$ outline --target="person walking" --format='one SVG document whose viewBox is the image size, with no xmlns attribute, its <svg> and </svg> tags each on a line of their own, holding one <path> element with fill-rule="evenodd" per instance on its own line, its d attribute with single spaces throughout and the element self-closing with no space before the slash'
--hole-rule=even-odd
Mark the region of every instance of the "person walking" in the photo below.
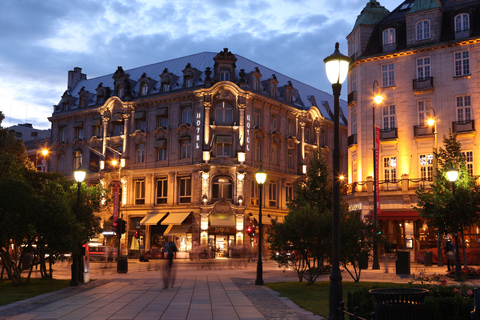
<svg viewBox="0 0 480 320">
<path fill-rule="evenodd" d="M 447 266 L 447 271 L 451 271 L 451 270 L 455 264 L 454 265 L 455 250 L 455 246 L 450 239 L 447 242 L 446 246 Z"/>
<path fill-rule="evenodd" d="M 175 272 L 173 264 L 173 259 L 175 256 L 177 251 L 177 247 L 173 241 L 171 241 L 165 244 L 165 250 L 167 253 L 168 262 L 164 269 L 163 270 L 163 274 L 164 288 L 167 289 L 171 286 L 172 288 L 174 287 L 175 279 Z"/>
</svg>

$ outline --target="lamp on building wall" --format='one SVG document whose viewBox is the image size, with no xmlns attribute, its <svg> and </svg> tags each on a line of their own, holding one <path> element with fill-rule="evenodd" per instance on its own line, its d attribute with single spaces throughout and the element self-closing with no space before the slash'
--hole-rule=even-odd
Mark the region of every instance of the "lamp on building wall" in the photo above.
<svg viewBox="0 0 480 320">
<path fill-rule="evenodd" d="M 377 214 L 378 208 L 378 165 L 379 167 L 378 158 L 378 152 L 379 152 L 377 144 L 377 131 L 375 121 L 375 108 L 380 105 L 383 100 L 383 96 L 380 95 L 379 83 L 376 79 L 373 84 L 373 98 L 374 102 L 373 107 L 373 114 L 372 118 L 373 120 L 373 154 L 374 172 L 373 191 L 374 219 L 373 217 L 375 231 L 378 226 Z M 372 269 L 380 269 L 379 261 L 378 248 L 378 244 L 375 237 L 373 240 L 373 260 Z"/>
<path fill-rule="evenodd" d="M 76 218 L 76 222 L 80 221 L 79 220 L 80 200 L 81 192 L 80 194 L 81 185 L 85 178 L 86 174 L 86 170 L 85 170 L 80 167 L 74 171 L 74 178 L 77 183 L 77 197 Z M 71 275 L 71 279 L 70 286 L 78 286 L 78 279 L 80 259 L 80 252 L 73 252 L 72 257 Z M 77 249 L 81 251 L 81 245 L 79 242 Z"/>
<path fill-rule="evenodd" d="M 434 177 L 436 176 L 437 172 L 437 168 L 438 164 L 437 155 L 438 142 L 437 137 L 437 128 L 436 113 L 434 108 L 430 107 L 431 114 L 430 115 L 429 119 L 427 119 L 427 122 L 428 126 L 433 127 L 434 131 L 434 138 L 433 157 Z M 442 242 L 442 236 L 438 231 L 437 236 L 437 245 L 438 261 L 437 265 L 439 266 L 443 266 Z"/>
<path fill-rule="evenodd" d="M 38 171 L 38 162 L 40 156 L 41 158 L 41 164 L 40 162 L 41 168 L 41 172 L 47 172 L 47 156 L 49 152 L 49 150 L 48 149 L 44 147 L 42 150 L 38 150 L 38 148 L 36 152 L 35 167 L 36 167 Z"/>
<path fill-rule="evenodd" d="M 265 183 L 267 175 L 265 171 L 263 170 L 261 165 L 259 170 L 255 174 L 255 178 L 257 183 L 259 187 L 259 225 L 258 244 L 258 248 L 257 271 L 257 276 L 255 282 L 256 285 L 264 285 L 263 276 L 262 253 L 262 208 L 263 202 L 262 204 L 263 192 L 263 184 Z"/>
<path fill-rule="evenodd" d="M 243 164 L 244 161 L 245 163 L 245 152 L 239 152 L 237 153 L 238 161 L 241 163 L 239 164 Z"/>
<path fill-rule="evenodd" d="M 460 281 L 460 272 L 461 268 L 459 248 L 458 229 L 457 212 L 455 196 L 455 182 L 458 180 L 459 170 L 452 167 L 446 172 L 447 180 L 451 182 L 452 188 L 452 193 L 454 200 L 455 206 L 453 214 L 455 245 L 456 258 L 455 269 L 455 280 Z"/>
<path fill-rule="evenodd" d="M 346 79 L 348 72 L 350 59 L 339 52 L 339 43 L 335 43 L 335 50 L 333 54 L 324 59 L 328 80 L 331 82 L 334 96 L 334 138 L 333 161 L 334 180 L 333 189 L 333 208 L 332 231 L 332 269 L 330 277 L 329 308 L 329 320 L 335 320 L 339 319 L 337 308 L 338 308 L 343 298 L 342 293 L 342 276 L 339 267 L 339 254 L 340 250 L 339 227 L 340 203 L 340 160 L 339 137 L 339 120 L 340 98 L 342 84 Z"/>
</svg>

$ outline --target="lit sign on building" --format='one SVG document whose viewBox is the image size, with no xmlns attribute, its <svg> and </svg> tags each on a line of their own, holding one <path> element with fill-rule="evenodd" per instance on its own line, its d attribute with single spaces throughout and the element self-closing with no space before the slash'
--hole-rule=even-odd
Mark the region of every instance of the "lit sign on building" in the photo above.
<svg viewBox="0 0 480 320">
<path fill-rule="evenodd" d="M 250 137 L 251 117 L 250 115 L 247 115 L 246 120 L 247 118 L 246 125 L 247 128 L 246 133 L 247 131 L 246 140 L 246 151 L 250 151 Z"/>
<path fill-rule="evenodd" d="M 196 118 L 195 122 L 196 126 L 195 143 L 195 148 L 198 149 L 200 148 L 201 134 L 200 136 L 201 126 L 201 113 L 199 112 L 197 113 L 196 114 Z"/>
</svg>

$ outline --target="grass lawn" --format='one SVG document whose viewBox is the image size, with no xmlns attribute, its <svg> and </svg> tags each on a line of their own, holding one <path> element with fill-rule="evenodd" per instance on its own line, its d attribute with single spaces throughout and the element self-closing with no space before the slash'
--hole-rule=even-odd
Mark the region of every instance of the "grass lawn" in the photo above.
<svg viewBox="0 0 480 320">
<path fill-rule="evenodd" d="M 316 282 L 312 285 L 307 284 L 307 282 L 289 282 L 267 283 L 266 285 L 292 301 L 299 306 L 314 313 L 327 318 L 329 310 L 329 284 L 328 280 L 323 282 Z M 347 297 L 347 292 L 351 292 L 359 289 L 363 287 L 370 288 L 374 287 L 381 288 L 387 288 L 394 287 L 398 288 L 403 287 L 410 287 L 406 284 L 375 282 L 361 282 L 357 283 L 351 282 L 343 282 L 343 299 L 346 303 Z"/>
<path fill-rule="evenodd" d="M 31 278 L 28 283 L 24 282 L 19 286 L 13 285 L 11 281 L 3 280 L 5 281 L 0 281 L 0 306 L 6 305 L 17 301 L 26 299 L 61 289 L 69 286 L 70 280 L 43 279 L 35 278 Z"/>
</svg>

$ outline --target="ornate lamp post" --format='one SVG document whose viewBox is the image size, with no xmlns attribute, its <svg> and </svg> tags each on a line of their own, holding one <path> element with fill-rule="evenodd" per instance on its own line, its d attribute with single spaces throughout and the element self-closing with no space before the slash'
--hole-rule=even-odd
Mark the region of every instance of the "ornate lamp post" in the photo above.
<svg viewBox="0 0 480 320">
<path fill-rule="evenodd" d="M 346 78 L 348 72 L 350 59 L 339 52 L 339 43 L 335 43 L 335 50 L 333 54 L 324 59 L 328 79 L 332 84 L 334 99 L 334 138 L 333 161 L 334 180 L 333 189 L 333 204 L 332 239 L 332 269 L 330 277 L 329 302 L 329 319 L 334 320 L 339 319 L 337 308 L 342 300 L 342 276 L 339 267 L 339 253 L 340 249 L 339 228 L 340 202 L 340 160 L 339 137 L 339 119 L 340 97 L 342 84 Z"/>
<path fill-rule="evenodd" d="M 373 108 L 373 155 L 374 171 L 373 192 L 374 202 L 373 200 L 374 210 L 374 227 L 376 231 L 378 224 L 377 211 L 378 213 L 378 188 L 377 190 L 378 182 L 378 161 L 377 152 L 379 151 L 377 147 L 377 132 L 375 122 L 375 108 L 380 105 L 383 100 L 383 96 L 380 95 L 379 85 L 376 79 L 373 84 L 373 97 L 374 101 Z M 380 269 L 379 261 L 378 248 L 378 244 L 375 237 L 373 240 L 373 262 L 372 269 Z"/>
<path fill-rule="evenodd" d="M 433 127 L 434 131 L 434 137 L 433 158 L 434 176 L 436 176 L 437 172 L 437 165 L 438 163 L 437 158 L 437 154 L 436 156 L 438 146 L 437 133 L 437 125 L 435 109 L 432 107 L 430 107 L 430 111 L 432 112 L 431 116 L 427 121 L 428 126 Z M 438 260 L 437 265 L 439 266 L 443 266 L 443 257 L 441 243 L 442 241 L 441 236 L 442 236 L 438 231 L 437 238 L 437 246 Z"/>
<path fill-rule="evenodd" d="M 267 175 L 265 171 L 263 170 L 261 165 L 259 170 L 255 173 L 255 177 L 256 181 L 259 186 L 259 224 L 258 247 L 257 270 L 257 274 L 255 282 L 256 285 L 264 285 L 263 276 L 262 251 L 262 216 L 263 184 L 265 183 Z"/>
<path fill-rule="evenodd" d="M 76 219 L 77 223 L 79 219 L 80 197 L 80 194 L 81 184 L 84 180 L 86 175 L 86 170 L 85 170 L 80 167 L 74 171 L 74 176 L 75 180 L 77 183 L 77 191 L 78 189 L 77 198 Z M 79 263 L 79 254 L 74 252 L 72 256 L 71 279 L 70 285 L 73 286 L 78 286 L 78 277 L 79 269 L 78 271 Z"/>
<path fill-rule="evenodd" d="M 460 279 L 460 273 L 461 267 L 459 250 L 458 229 L 458 223 L 456 210 L 456 206 L 455 204 L 454 216 L 453 214 L 454 226 L 455 248 L 456 255 L 455 272 L 455 278 L 458 282 Z M 452 194 L 455 201 L 455 182 L 457 181 L 459 173 L 459 170 L 455 168 L 454 169 L 453 166 L 447 171 L 446 176 L 447 174 L 447 179 L 451 182 L 452 188 Z"/>
</svg>

